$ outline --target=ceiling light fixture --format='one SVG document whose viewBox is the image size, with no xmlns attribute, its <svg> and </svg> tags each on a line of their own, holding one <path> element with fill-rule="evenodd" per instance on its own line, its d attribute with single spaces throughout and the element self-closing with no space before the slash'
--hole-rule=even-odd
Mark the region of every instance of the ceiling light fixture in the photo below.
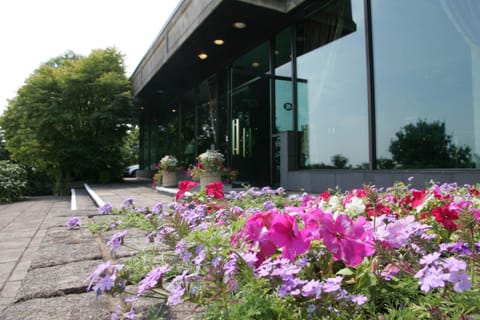
<svg viewBox="0 0 480 320">
<path fill-rule="evenodd" d="M 224 44 L 224 40 L 222 39 L 215 39 L 213 42 L 214 44 L 220 46 Z"/>
<path fill-rule="evenodd" d="M 241 21 L 238 21 L 233 23 L 233 27 L 238 29 L 242 29 L 246 28 L 247 25 L 245 25 L 247 24 Z"/>
<path fill-rule="evenodd" d="M 200 53 L 197 55 L 199 59 L 204 60 L 208 58 L 208 54 L 203 52 L 201 53 Z"/>
<path fill-rule="evenodd" d="M 258 62 L 252 62 L 251 66 L 252 64 L 252 67 L 256 68 L 260 66 L 260 63 Z"/>
</svg>

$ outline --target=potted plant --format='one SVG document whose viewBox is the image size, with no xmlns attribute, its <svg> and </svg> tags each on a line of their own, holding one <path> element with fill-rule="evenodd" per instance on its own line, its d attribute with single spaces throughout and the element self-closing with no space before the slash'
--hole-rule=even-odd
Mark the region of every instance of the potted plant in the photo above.
<svg viewBox="0 0 480 320">
<path fill-rule="evenodd" d="M 222 181 L 222 177 L 226 177 L 230 174 L 230 170 L 224 164 L 225 160 L 224 156 L 219 152 L 215 150 L 208 150 L 201 154 L 197 158 L 197 164 L 189 168 L 189 174 L 193 180 L 200 181 L 200 185 L 201 189 L 205 189 L 205 186 L 213 182 Z"/>
<path fill-rule="evenodd" d="M 163 187 L 176 187 L 178 182 L 177 172 L 178 170 L 178 161 L 176 157 L 172 155 L 166 155 L 161 159 L 159 165 L 156 167 L 160 170 L 157 175 L 157 180 L 159 174 L 161 177 Z"/>
</svg>

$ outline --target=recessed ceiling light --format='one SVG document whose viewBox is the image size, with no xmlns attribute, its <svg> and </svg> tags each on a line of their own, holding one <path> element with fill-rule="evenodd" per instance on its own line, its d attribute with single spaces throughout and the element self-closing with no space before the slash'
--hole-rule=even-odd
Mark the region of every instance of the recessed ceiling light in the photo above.
<svg viewBox="0 0 480 320">
<path fill-rule="evenodd" d="M 239 21 L 233 23 L 233 27 L 238 28 L 236 29 L 241 29 L 246 28 L 247 24 L 246 26 L 246 23 Z"/>
<path fill-rule="evenodd" d="M 222 39 L 215 39 L 213 42 L 214 44 L 220 46 L 224 44 L 224 40 Z"/>
<path fill-rule="evenodd" d="M 256 68 L 260 66 L 260 63 L 258 62 L 252 62 L 251 66 L 252 64 L 252 67 Z"/>
<path fill-rule="evenodd" d="M 199 59 L 204 60 L 208 58 L 208 54 L 203 52 L 201 53 L 199 53 L 198 56 Z"/>
</svg>

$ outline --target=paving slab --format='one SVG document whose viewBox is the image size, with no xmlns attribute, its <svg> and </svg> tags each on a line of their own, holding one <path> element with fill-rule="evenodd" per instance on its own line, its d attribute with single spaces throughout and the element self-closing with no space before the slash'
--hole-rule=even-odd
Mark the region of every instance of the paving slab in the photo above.
<svg viewBox="0 0 480 320">
<path fill-rule="evenodd" d="M 94 237 L 88 229 L 84 228 L 69 230 L 65 227 L 53 227 L 48 230 L 31 263 L 31 269 L 35 269 L 71 263 L 74 262 L 92 260 L 98 260 L 102 259 L 101 253 Z"/>
<path fill-rule="evenodd" d="M 16 302 L 38 298 L 44 298 L 64 295 L 68 293 L 78 293 L 85 292 L 88 285 L 86 281 L 88 277 L 96 268 L 102 262 L 98 260 L 94 261 L 83 261 L 43 268 L 31 269 L 25 278 L 21 287 L 18 291 L 16 298 Z"/>
<path fill-rule="evenodd" d="M 80 294 L 74 294 L 52 298 L 43 298 L 30 300 L 16 303 L 8 306 L 0 315 L 0 319 L 5 320 L 44 320 L 107 320 L 111 319 L 111 313 L 108 298 L 100 296 L 97 300 L 94 292 Z"/>
</svg>

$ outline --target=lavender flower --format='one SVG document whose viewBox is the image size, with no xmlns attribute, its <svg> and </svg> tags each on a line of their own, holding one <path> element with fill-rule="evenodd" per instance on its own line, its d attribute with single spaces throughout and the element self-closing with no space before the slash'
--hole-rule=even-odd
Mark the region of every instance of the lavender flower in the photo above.
<svg viewBox="0 0 480 320">
<path fill-rule="evenodd" d="M 170 294 L 168 298 L 167 303 L 169 305 L 176 305 L 180 303 L 181 302 L 181 298 L 184 294 L 186 289 L 181 286 L 174 286 L 174 287 L 170 289 Z"/>
<path fill-rule="evenodd" d="M 135 315 L 134 310 L 132 307 L 128 313 L 124 313 L 123 316 L 124 318 L 129 320 L 133 320 L 135 319 Z"/>
<path fill-rule="evenodd" d="M 157 285 L 162 279 L 163 274 L 169 271 L 170 269 L 168 265 L 163 265 L 165 266 L 158 267 L 150 271 L 145 277 L 141 282 L 140 280 L 139 286 L 137 290 L 137 296 L 138 296 L 142 295 L 145 291 L 149 290 L 157 286 Z"/>
<path fill-rule="evenodd" d="M 163 203 L 161 202 L 159 202 L 155 204 L 152 209 L 152 212 L 159 214 L 163 211 Z"/>
<path fill-rule="evenodd" d="M 97 297 L 104 291 L 108 291 L 112 289 L 116 280 L 117 280 L 117 275 L 119 271 L 123 268 L 123 265 L 116 265 L 112 264 L 112 261 L 107 261 L 107 262 L 100 264 L 92 273 L 87 279 L 89 281 L 89 285 L 86 287 L 88 292 L 93 286 L 93 289 L 96 293 Z"/>
<path fill-rule="evenodd" d="M 435 262 L 439 259 L 441 254 L 439 252 L 436 252 L 429 254 L 425 256 L 419 261 L 421 265 L 422 264 L 429 265 L 434 263 Z"/>
<path fill-rule="evenodd" d="M 441 268 L 433 267 L 425 267 L 416 273 L 414 277 L 418 279 L 421 286 L 421 291 L 427 292 L 433 289 L 442 287 L 442 289 L 445 285 L 446 276 Z"/>
<path fill-rule="evenodd" d="M 190 261 L 192 254 L 188 249 L 188 244 L 186 241 L 182 240 L 181 240 L 176 244 L 175 253 L 181 258 L 184 263 L 186 263 L 189 261 Z"/>
<path fill-rule="evenodd" d="M 113 209 L 112 205 L 110 205 L 112 204 L 108 202 L 106 203 L 102 206 L 99 207 L 98 210 L 101 214 L 106 215 L 104 214 L 109 214 Z"/>
<path fill-rule="evenodd" d="M 322 285 L 319 280 L 311 280 L 307 282 L 303 285 L 302 291 L 302 295 L 306 297 L 313 297 L 318 298 L 321 296 L 322 290 Z"/>
<path fill-rule="evenodd" d="M 125 236 L 128 231 L 125 229 L 121 231 L 116 233 L 112 236 L 111 240 L 107 242 L 107 246 L 111 246 L 112 250 L 116 251 L 119 250 L 123 242 Z"/>
<path fill-rule="evenodd" d="M 270 200 L 265 202 L 264 203 L 263 205 L 265 209 L 266 210 L 268 211 L 273 209 L 275 208 L 275 204 L 271 201 Z"/>
<path fill-rule="evenodd" d="M 121 209 L 125 209 L 131 207 L 133 209 L 135 208 L 134 204 L 135 200 L 134 196 L 129 196 L 131 197 L 126 198 L 123 202 L 121 206 Z"/>
<path fill-rule="evenodd" d="M 81 224 L 81 221 L 79 217 L 71 217 L 67 223 L 66 222 L 67 229 L 71 230 L 73 229 L 80 228 Z"/>
<path fill-rule="evenodd" d="M 457 292 L 462 292 L 468 290 L 470 290 L 472 286 L 471 282 L 471 278 L 466 274 L 468 273 L 461 271 L 463 272 L 452 272 L 449 274 L 448 281 L 452 283 L 454 283 L 453 289 Z"/>
<path fill-rule="evenodd" d="M 253 269 L 255 264 L 256 263 L 258 259 L 256 253 L 251 252 L 248 252 L 244 253 L 240 253 L 240 255 L 249 267 Z"/>
<path fill-rule="evenodd" d="M 334 278 L 329 278 L 325 280 L 322 287 L 323 291 L 329 293 L 337 291 L 341 289 L 340 285 L 343 279 L 342 277 L 338 276 Z"/>
<path fill-rule="evenodd" d="M 368 301 L 368 298 L 366 296 L 360 294 L 351 296 L 352 303 L 353 302 L 359 306 L 361 306 L 362 305 Z"/>
</svg>

